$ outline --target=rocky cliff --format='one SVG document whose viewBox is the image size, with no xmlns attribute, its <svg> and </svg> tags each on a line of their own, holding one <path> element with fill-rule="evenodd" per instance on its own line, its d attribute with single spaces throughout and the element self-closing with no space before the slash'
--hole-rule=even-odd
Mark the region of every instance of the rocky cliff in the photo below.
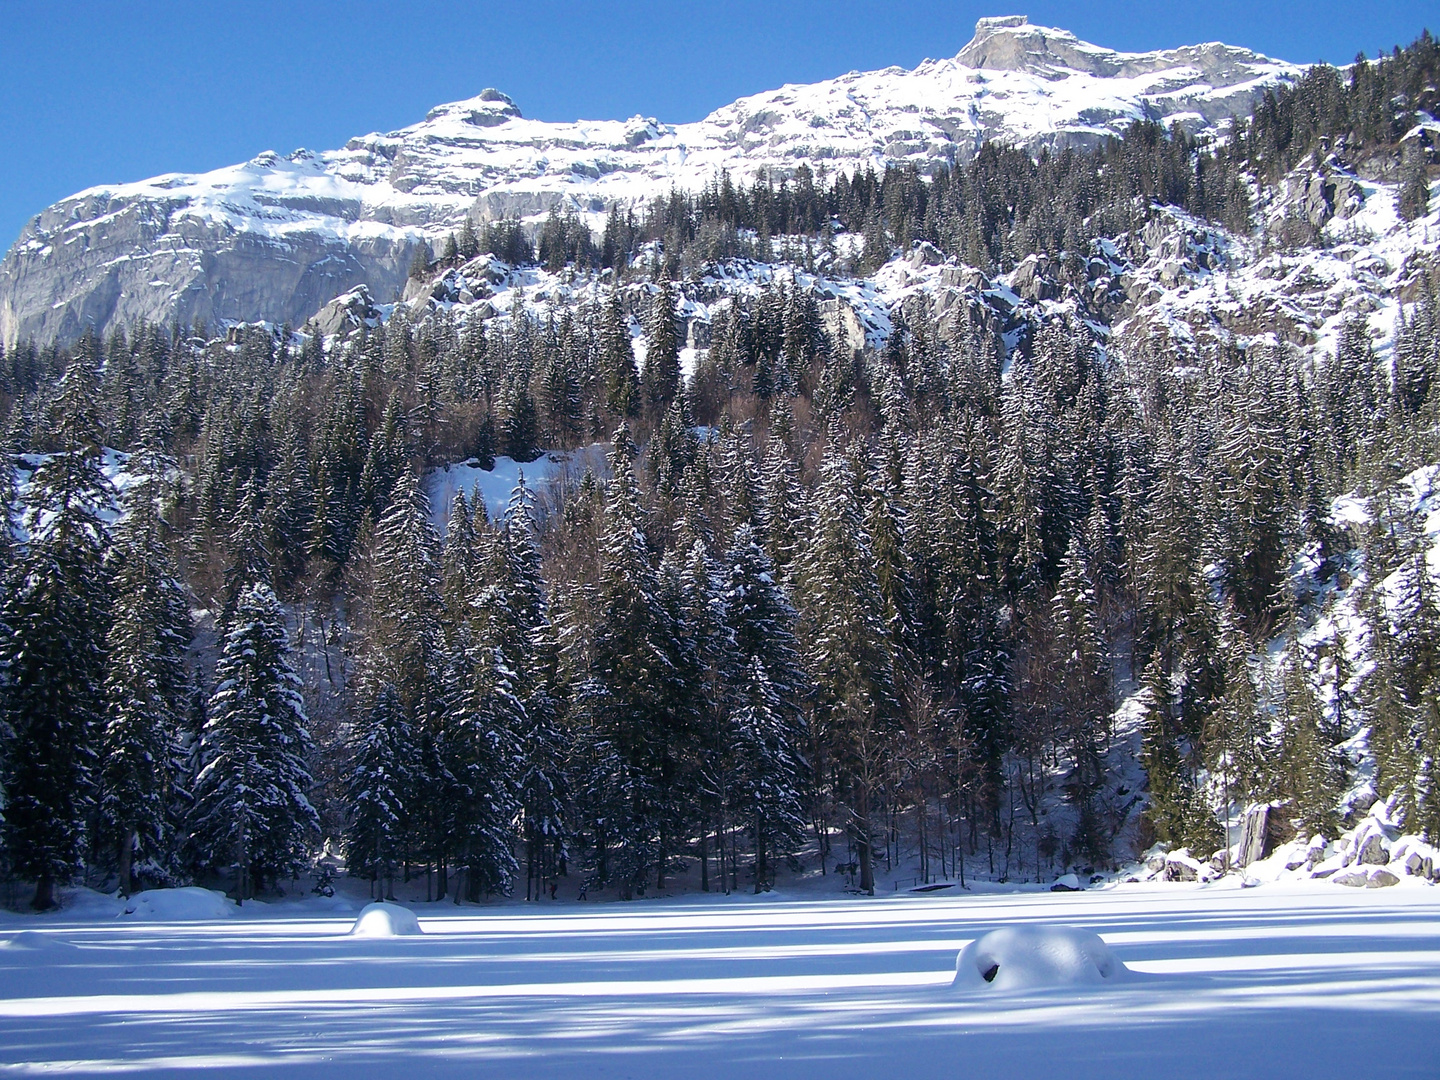
<svg viewBox="0 0 1440 1080">
<path fill-rule="evenodd" d="M 394 133 L 364 135 L 331 152 L 263 153 L 247 163 L 205 174 L 169 174 L 138 183 L 89 189 L 46 209 L 28 224 L 0 266 L 0 339 L 63 340 L 137 320 L 219 323 L 262 319 L 300 324 L 331 299 L 363 283 L 378 300 L 390 300 L 403 284 L 412 249 L 423 238 L 437 240 L 468 216 L 483 220 L 509 216 L 536 219 L 561 204 L 595 220 L 613 203 L 645 198 L 674 185 L 696 189 L 725 171 L 747 177 L 762 169 L 786 176 L 803 164 L 830 172 L 911 162 L 924 169 L 968 159 L 988 139 L 1031 148 L 1092 144 L 1139 118 L 1163 119 L 1197 131 L 1219 129 L 1266 88 L 1299 76 L 1299 68 L 1218 43 L 1136 55 L 1104 49 L 1016 17 L 980 20 L 974 38 L 956 57 L 773 90 L 734 102 L 696 123 L 672 126 L 653 119 L 555 123 L 528 120 L 508 97 L 494 90 L 433 109 L 422 122 Z"/>
</svg>

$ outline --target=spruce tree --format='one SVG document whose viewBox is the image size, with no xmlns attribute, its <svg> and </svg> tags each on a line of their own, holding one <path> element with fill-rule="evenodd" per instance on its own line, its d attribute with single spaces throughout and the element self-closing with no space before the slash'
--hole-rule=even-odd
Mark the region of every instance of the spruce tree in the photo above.
<svg viewBox="0 0 1440 1080">
<path fill-rule="evenodd" d="M 875 559 L 862 502 L 865 480 L 861 459 L 841 442 L 837 429 L 832 429 L 816 497 L 814 533 L 802 560 L 799 577 L 804 591 L 801 624 L 807 667 L 815 681 L 811 738 L 830 755 L 841 785 L 840 797 L 846 808 L 849 828 L 859 857 L 862 890 L 874 891 L 872 802 L 899 713 L 892 637 L 884 619 L 885 602 L 876 574 Z"/>
<path fill-rule="evenodd" d="M 152 454 L 134 456 L 129 464 L 141 474 L 125 494 L 126 516 L 118 531 L 114 618 L 109 631 L 106 681 L 107 713 L 100 745 L 100 831 L 116 853 L 120 892 L 128 896 L 135 887 L 134 865 L 137 854 L 164 876 L 172 825 L 169 816 L 179 756 L 179 742 L 191 701 L 192 684 L 185 657 L 192 630 L 188 601 L 165 543 L 157 502 L 167 462 Z"/>
<path fill-rule="evenodd" d="M 373 897 L 387 899 L 393 894 L 393 875 L 404 856 L 410 802 L 416 792 L 415 750 L 409 725 L 396 688 L 388 682 L 380 686 L 370 707 L 363 713 L 352 737 L 353 754 L 346 782 L 347 823 L 345 837 L 346 868 L 353 875 L 365 874 L 370 878 Z"/>
<path fill-rule="evenodd" d="M 584 668 L 572 699 L 583 731 L 585 775 L 581 778 L 599 877 L 617 884 L 624 899 L 644 891 L 651 873 L 663 873 L 666 840 L 678 838 L 682 808 L 678 805 L 676 745 L 682 734 L 684 688 L 678 673 L 678 642 L 657 571 L 652 564 L 638 489 L 630 462 L 628 432 L 617 431 L 611 462 L 613 476 L 607 491 L 595 605 L 598 621 L 591 631 Z"/>
<path fill-rule="evenodd" d="M 673 288 L 667 278 L 661 277 L 657 294 L 652 298 L 651 309 L 646 329 L 647 347 L 643 386 L 646 405 L 651 416 L 657 417 L 664 415 L 680 386 L 679 352 L 680 348 Z"/>
<path fill-rule="evenodd" d="M 13 872 L 36 883 L 33 906 L 40 911 L 55 905 L 54 886 L 70 881 L 79 868 L 87 840 L 87 823 L 94 794 L 96 744 L 104 717 L 105 645 L 112 601 L 106 564 L 111 538 L 103 516 L 113 501 L 113 490 L 101 471 L 100 427 L 93 403 L 98 399 L 92 356 L 83 347 L 62 378 L 55 410 L 59 451 L 48 456 L 33 472 L 24 503 L 28 541 L 0 610 L 0 668 L 6 672 L 0 703 L 11 736 L 5 763 L 5 845 Z"/>
<path fill-rule="evenodd" d="M 305 863 L 310 838 L 320 825 L 307 793 L 312 781 L 307 766 L 310 744 L 299 680 L 291 666 L 288 635 L 280 603 L 269 583 L 260 581 L 242 590 L 216 665 L 216 687 L 209 700 L 201 750 L 204 764 L 197 778 L 193 839 L 200 862 L 211 867 L 235 866 L 237 899 L 244 901 L 284 875 L 298 873 Z"/>
</svg>

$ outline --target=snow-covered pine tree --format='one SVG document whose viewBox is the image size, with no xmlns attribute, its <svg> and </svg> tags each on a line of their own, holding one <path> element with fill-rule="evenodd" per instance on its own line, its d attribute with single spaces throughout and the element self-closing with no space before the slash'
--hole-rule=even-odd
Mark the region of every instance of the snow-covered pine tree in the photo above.
<svg viewBox="0 0 1440 1080">
<path fill-rule="evenodd" d="M 1289 650 L 1291 654 L 1283 680 L 1283 700 L 1284 708 L 1278 765 L 1280 793 L 1289 799 L 1291 813 L 1301 837 L 1318 835 L 1335 836 L 1338 819 L 1336 810 L 1341 792 L 1340 777 L 1335 760 L 1323 737 L 1324 717 L 1318 700 L 1300 661 L 1301 646 L 1292 634 Z"/>
<path fill-rule="evenodd" d="M 664 838 L 677 836 L 674 743 L 685 689 L 678 674 L 675 632 L 657 571 L 651 564 L 639 494 L 630 460 L 628 431 L 617 430 L 604 514 L 596 604 L 598 623 L 592 628 L 584 669 L 572 696 L 584 744 L 584 799 L 599 878 L 615 882 L 626 899 L 645 889 L 651 873 L 662 863 Z"/>
<path fill-rule="evenodd" d="M 429 503 L 414 472 L 407 469 L 396 479 L 385 515 L 376 526 L 368 564 L 368 592 L 360 634 L 356 692 L 362 709 L 371 712 L 384 687 L 392 687 L 402 724 L 414 749 L 410 765 L 411 783 L 396 787 L 394 811 L 407 828 L 397 857 L 421 857 L 437 867 L 443 865 L 451 810 L 446 789 L 447 777 L 440 750 L 447 698 L 447 644 L 443 619 L 440 543 L 429 517 Z M 353 822 L 359 808 L 352 802 L 346 811 Z"/>
<path fill-rule="evenodd" d="M 559 706 L 555 692 L 556 644 L 551 624 L 536 535 L 535 500 L 521 472 L 510 497 L 497 547 L 503 554 L 510 599 L 506 608 L 515 622 L 519 697 L 524 707 L 523 725 L 518 734 L 521 767 L 517 788 L 526 858 L 527 898 L 533 881 L 537 899 L 544 879 L 554 880 L 567 858 L 569 804 L 568 741 L 559 722 Z"/>
<path fill-rule="evenodd" d="M 180 735 L 191 703 L 192 679 L 185 657 L 192 631 L 188 600 L 164 539 L 165 524 L 157 506 L 170 462 L 147 450 L 132 456 L 129 469 L 139 475 L 124 496 L 125 517 L 117 532 L 114 614 L 108 637 L 106 684 L 107 710 L 100 746 L 100 833 L 116 853 L 119 890 L 126 896 L 136 887 L 135 856 L 148 863 L 151 875 L 165 880 L 171 839 L 172 786 L 177 778 Z"/>
<path fill-rule="evenodd" d="M 383 899 L 392 896 L 394 874 L 405 853 L 408 807 L 415 788 L 415 752 L 410 727 L 393 683 L 381 684 L 369 709 L 363 714 L 352 735 L 353 754 L 345 788 L 347 815 L 345 850 L 348 873 L 369 875 L 374 898 Z"/>
<path fill-rule="evenodd" d="M 736 808 L 752 832 L 756 853 L 756 891 L 773 883 L 775 866 L 780 860 L 794 857 L 805 822 L 804 805 L 809 776 L 803 708 L 808 687 L 800 662 L 799 649 L 794 630 L 797 615 L 777 583 L 772 564 L 758 542 L 750 525 L 740 524 L 725 559 L 723 613 L 733 659 L 728 679 L 738 700 L 730 722 L 736 760 Z"/>
<path fill-rule="evenodd" d="M 309 840 L 320 824 L 307 793 L 312 781 L 306 762 L 311 748 L 299 681 L 290 664 L 288 635 L 280 602 L 267 581 L 251 583 L 241 592 L 215 668 L 216 687 L 208 703 L 202 746 L 204 764 L 197 779 L 193 839 L 200 862 L 210 867 L 236 866 L 236 898 L 243 901 L 286 874 L 298 873 L 305 863 Z"/>
<path fill-rule="evenodd" d="M 1100 755 L 1111 705 L 1110 663 L 1108 649 L 1101 632 L 1096 591 L 1088 569 L 1089 556 L 1077 534 L 1072 538 L 1061 568 L 1061 576 L 1050 606 L 1057 666 L 1055 692 L 1062 714 L 1062 736 L 1069 745 L 1076 769 L 1076 782 L 1086 797 L 1104 783 L 1104 777 Z"/>
<path fill-rule="evenodd" d="M 636 415 L 640 406 L 639 378 L 629 328 L 629 318 L 625 311 L 619 289 L 615 287 L 610 291 L 599 333 L 599 354 L 600 380 L 603 387 L 605 408 L 613 415 L 621 418 Z"/>
<path fill-rule="evenodd" d="M 33 472 L 25 502 L 26 544 L 0 608 L 0 667 L 6 674 L 0 696 L 4 724 L 11 732 L 5 764 L 5 845 L 13 873 L 36 883 L 33 906 L 40 911 L 55 905 L 54 887 L 71 880 L 83 857 L 94 790 L 95 749 L 104 714 L 105 641 L 109 623 L 111 594 L 107 564 L 111 536 L 102 516 L 112 505 L 114 490 L 101 471 L 101 431 L 94 404 L 98 399 L 93 341 L 86 337 L 62 379 L 55 408 L 57 452 L 48 456 Z"/>
<path fill-rule="evenodd" d="M 816 497 L 814 533 L 800 563 L 802 607 L 800 625 L 808 669 L 815 681 L 811 734 L 814 745 L 826 747 L 834 757 L 822 766 L 833 770 L 838 782 L 837 800 L 845 806 L 848 825 L 858 856 L 862 890 L 874 891 L 871 793 L 878 783 L 899 712 L 892 640 L 884 620 L 885 604 L 876 575 L 874 556 L 862 501 L 865 483 L 860 459 L 842 441 L 838 428 L 832 428 Z"/>
<path fill-rule="evenodd" d="M 674 289 L 668 278 L 662 276 L 658 284 L 658 291 L 652 299 L 646 327 L 646 364 L 642 381 L 643 394 L 649 415 L 653 418 L 664 416 L 680 386 L 679 345 Z"/>
</svg>

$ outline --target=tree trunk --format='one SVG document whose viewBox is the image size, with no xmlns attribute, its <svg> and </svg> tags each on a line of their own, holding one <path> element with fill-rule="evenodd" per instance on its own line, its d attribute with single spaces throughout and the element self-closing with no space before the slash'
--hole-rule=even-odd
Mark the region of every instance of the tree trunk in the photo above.
<svg viewBox="0 0 1440 1080">
<path fill-rule="evenodd" d="M 857 792 L 856 809 L 857 827 L 856 831 L 860 868 L 860 889 L 870 895 L 874 895 L 874 880 L 871 831 L 869 808 L 868 787 L 862 782 L 857 782 L 856 787 Z"/>
<path fill-rule="evenodd" d="M 133 852 L 135 837 L 133 830 L 127 830 L 119 845 L 118 853 L 118 887 L 121 896 L 127 898 L 133 893 Z"/>
<path fill-rule="evenodd" d="M 52 877 L 48 875 L 42 875 L 37 879 L 35 892 L 31 906 L 35 911 L 47 911 L 55 906 L 54 893 L 54 882 Z"/>
<path fill-rule="evenodd" d="M 708 868 L 708 831 L 702 827 L 700 838 L 700 852 L 699 857 L 701 873 L 701 887 L 703 892 L 709 892 Z"/>
<path fill-rule="evenodd" d="M 755 891 L 757 895 L 764 891 L 764 885 L 767 878 L 766 851 L 764 840 L 763 819 L 757 812 L 755 826 L 756 859 L 755 870 L 756 879 Z"/>
</svg>

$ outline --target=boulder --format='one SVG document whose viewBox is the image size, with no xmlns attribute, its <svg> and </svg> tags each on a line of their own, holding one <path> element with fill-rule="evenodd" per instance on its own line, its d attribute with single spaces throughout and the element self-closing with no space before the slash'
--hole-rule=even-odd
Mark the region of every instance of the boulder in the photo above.
<svg viewBox="0 0 1440 1080">
<path fill-rule="evenodd" d="M 1350 887 L 1361 888 L 1367 887 L 1369 883 L 1369 874 L 1357 871 L 1351 871 L 1334 876 L 1333 881 L 1338 884 Z"/>
<path fill-rule="evenodd" d="M 1050 891 L 1055 892 L 1070 892 L 1081 891 L 1083 887 L 1080 882 L 1077 875 L 1070 872 L 1059 877 L 1052 885 Z"/>
<path fill-rule="evenodd" d="M 1167 859 L 1164 870 L 1164 880 L 1172 882 L 1194 882 L 1198 880 L 1200 867 L 1191 860 L 1184 860 L 1172 857 Z"/>
<path fill-rule="evenodd" d="M 321 308 L 313 317 L 312 322 L 318 333 L 327 337 L 367 324 L 373 325 L 379 321 L 380 313 L 373 303 L 369 290 L 362 285 L 332 300 Z"/>
<path fill-rule="evenodd" d="M 941 265 L 945 260 L 942 253 L 927 241 L 917 241 L 914 246 L 910 255 L 909 261 L 912 268 L 917 270 L 927 266 Z"/>
<path fill-rule="evenodd" d="M 1366 884 L 1366 888 L 1378 888 L 1396 885 L 1399 880 L 1398 876 L 1386 869 L 1375 869 L 1369 875 Z"/>
<path fill-rule="evenodd" d="M 1371 833 L 1361 844 L 1355 861 L 1357 865 L 1376 866 L 1383 866 L 1389 863 L 1390 859 L 1389 852 L 1385 844 L 1384 839 L 1379 833 Z"/>
<path fill-rule="evenodd" d="M 1270 825 L 1273 808 L 1270 804 L 1251 807 L 1247 812 L 1242 827 L 1242 832 L 1237 855 L 1237 866 L 1244 867 L 1265 858 L 1272 853 L 1274 845 Z"/>
</svg>

